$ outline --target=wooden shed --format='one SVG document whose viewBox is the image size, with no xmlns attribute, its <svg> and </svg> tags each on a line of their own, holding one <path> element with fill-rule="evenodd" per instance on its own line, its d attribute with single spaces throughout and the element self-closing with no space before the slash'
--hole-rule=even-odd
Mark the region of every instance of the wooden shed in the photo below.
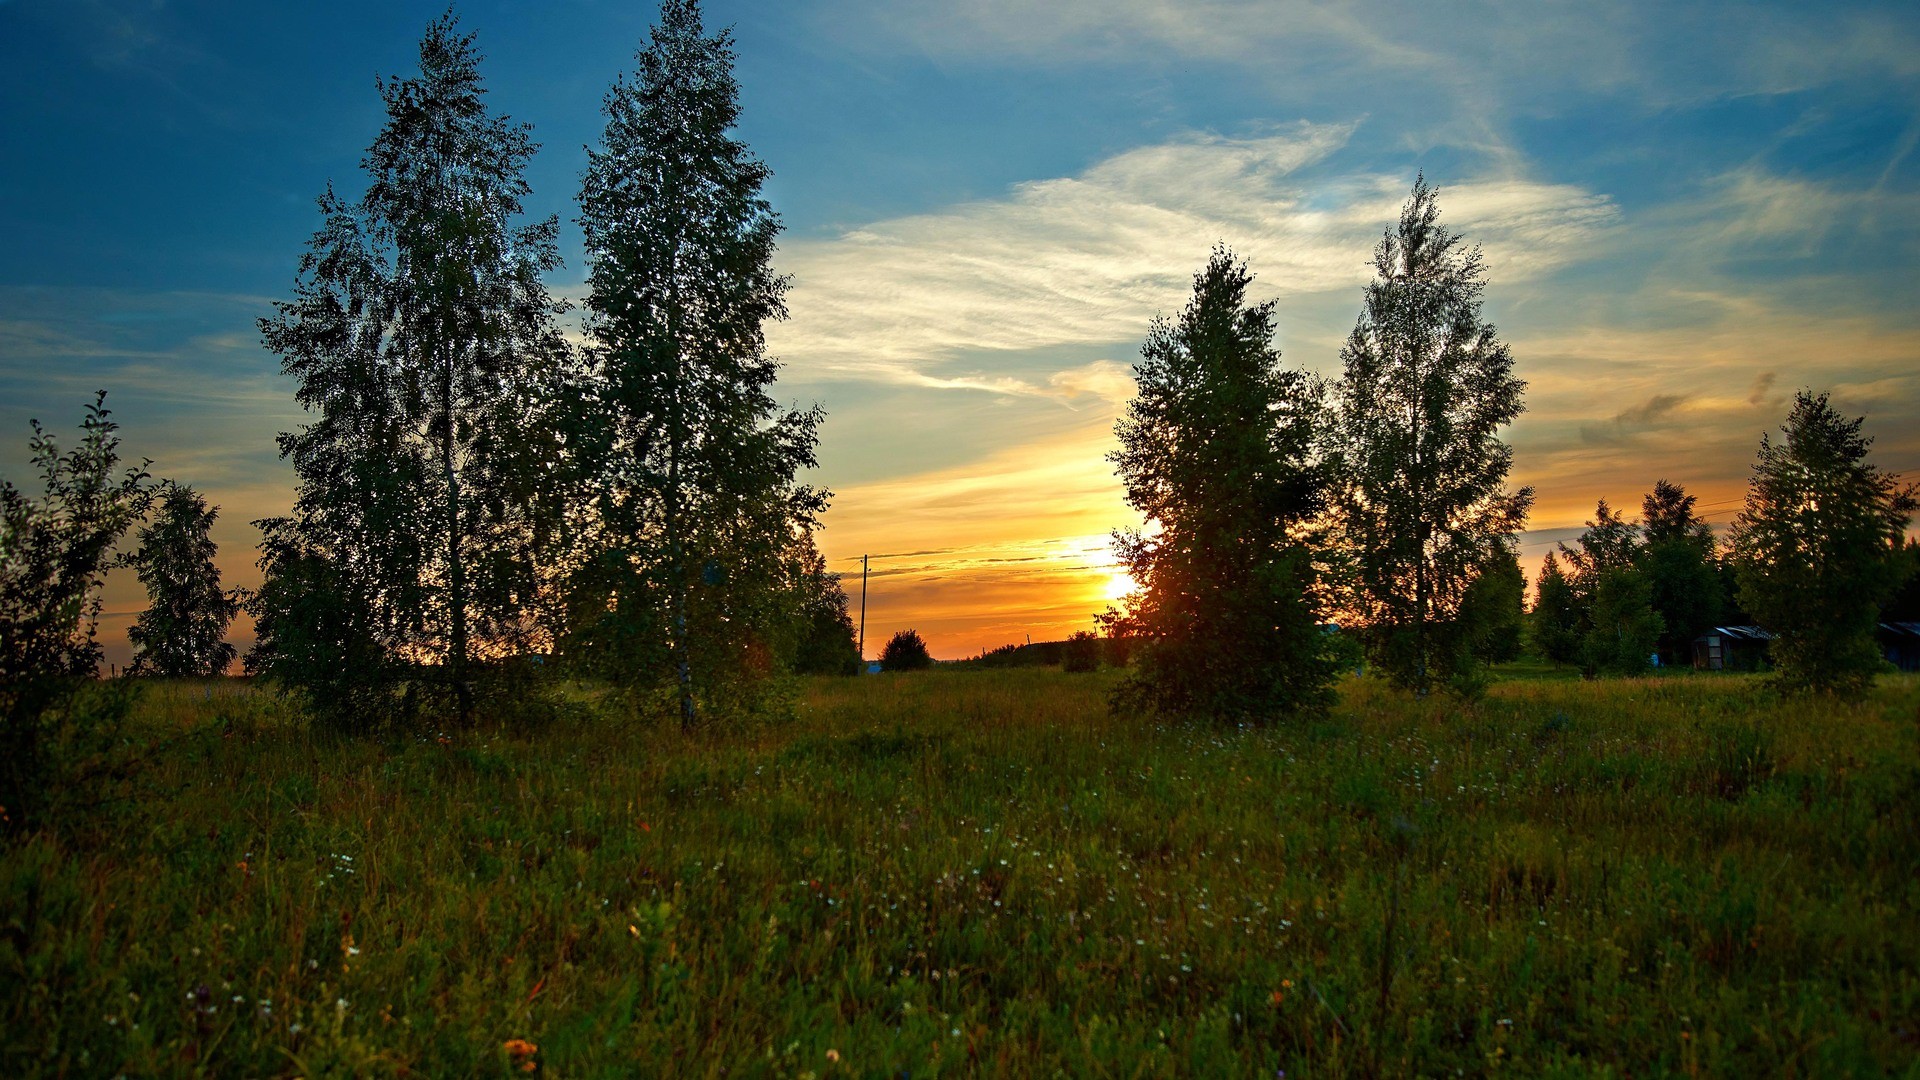
<svg viewBox="0 0 1920 1080">
<path fill-rule="evenodd" d="M 1764 667 L 1766 646 L 1774 635 L 1757 626 L 1714 626 L 1705 633 L 1695 638 L 1692 644 L 1694 668 L 1700 670 L 1754 671 Z"/>
<path fill-rule="evenodd" d="M 1885 658 L 1896 667 L 1903 671 L 1920 671 L 1920 622 L 1892 622 L 1879 624 L 1876 636 Z"/>
</svg>

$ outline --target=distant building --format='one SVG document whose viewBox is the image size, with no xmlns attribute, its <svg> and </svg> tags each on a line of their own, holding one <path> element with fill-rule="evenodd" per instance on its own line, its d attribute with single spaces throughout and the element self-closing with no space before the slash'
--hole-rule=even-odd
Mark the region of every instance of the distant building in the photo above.
<svg viewBox="0 0 1920 1080">
<path fill-rule="evenodd" d="M 1886 659 L 1901 671 L 1920 671 L 1920 622 L 1893 622 L 1878 624 L 1876 638 Z"/>
<path fill-rule="evenodd" d="M 1756 625 L 1712 627 L 1705 633 L 1695 638 L 1692 644 L 1694 669 L 1703 670 L 1753 671 L 1764 666 L 1766 644 L 1774 638 L 1772 634 Z"/>
</svg>

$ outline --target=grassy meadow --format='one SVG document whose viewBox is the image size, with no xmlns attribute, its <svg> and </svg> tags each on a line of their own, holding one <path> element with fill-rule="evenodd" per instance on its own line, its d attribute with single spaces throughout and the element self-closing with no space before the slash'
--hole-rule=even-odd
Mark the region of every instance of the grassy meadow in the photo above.
<svg viewBox="0 0 1920 1080">
<path fill-rule="evenodd" d="M 477 731 L 358 742 L 312 733 L 271 696 L 238 683 L 149 686 L 135 726 L 156 744 L 137 797 L 66 831 L 0 849 L 0 1076 L 814 1076 L 1533 1075 L 1920 1075 L 1920 678 L 1884 677 L 1866 704 L 1779 701 L 1752 678 L 1684 675 L 1597 683 L 1530 677 L 1497 682 L 1481 704 L 1413 700 L 1352 680 L 1329 721 L 1256 730 L 1148 724 L 1107 714 L 1113 675 L 1016 668 L 801 682 L 790 723 L 695 734 L 607 720 L 582 690 L 563 719 L 532 733 Z"/>
</svg>

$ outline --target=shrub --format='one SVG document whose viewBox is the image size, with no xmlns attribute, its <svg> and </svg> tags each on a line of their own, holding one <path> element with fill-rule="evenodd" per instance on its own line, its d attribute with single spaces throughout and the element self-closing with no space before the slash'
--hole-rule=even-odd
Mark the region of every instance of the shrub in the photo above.
<svg viewBox="0 0 1920 1080">
<path fill-rule="evenodd" d="M 62 456 L 53 437 L 33 421 L 32 460 L 43 478 L 44 492 L 37 500 L 0 480 L 0 821 L 13 830 L 51 820 L 56 803 L 84 799 L 92 781 L 124 772 L 118 729 L 132 702 L 125 686 L 100 687 L 96 679 L 102 653 L 96 637 L 101 585 L 120 536 L 145 513 L 152 491 L 144 463 L 116 475 L 119 442 L 101 391 L 88 409 L 79 446 Z"/>
<path fill-rule="evenodd" d="M 914 629 L 906 629 L 898 632 L 891 637 L 884 648 L 881 657 L 882 670 L 890 672 L 925 669 L 932 665 L 932 659 L 925 642 Z"/>
<path fill-rule="evenodd" d="M 1099 667 L 1101 646 L 1099 637 L 1089 631 L 1078 631 L 1071 635 L 1064 645 L 1062 653 L 1062 666 L 1066 672 L 1093 672 Z"/>
</svg>

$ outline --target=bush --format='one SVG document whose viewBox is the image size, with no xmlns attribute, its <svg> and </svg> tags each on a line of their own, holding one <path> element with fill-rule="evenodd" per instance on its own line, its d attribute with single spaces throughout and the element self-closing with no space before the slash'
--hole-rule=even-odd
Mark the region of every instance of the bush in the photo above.
<svg viewBox="0 0 1920 1080">
<path fill-rule="evenodd" d="M 33 422 L 32 460 L 43 478 L 44 492 L 37 500 L 0 480 L 0 822 L 15 830 L 55 818 L 55 805 L 87 801 L 93 780 L 124 773 L 118 730 L 131 702 L 128 688 L 97 684 L 101 650 L 96 637 L 100 588 L 119 537 L 146 512 L 152 492 L 144 462 L 116 476 L 119 442 L 101 391 L 87 411 L 80 446 L 62 456 L 54 439 Z"/>
<path fill-rule="evenodd" d="M 932 665 L 932 659 L 925 642 L 914 629 L 898 631 L 889 639 L 881 655 L 882 669 L 888 672 L 926 669 Z"/>
</svg>

